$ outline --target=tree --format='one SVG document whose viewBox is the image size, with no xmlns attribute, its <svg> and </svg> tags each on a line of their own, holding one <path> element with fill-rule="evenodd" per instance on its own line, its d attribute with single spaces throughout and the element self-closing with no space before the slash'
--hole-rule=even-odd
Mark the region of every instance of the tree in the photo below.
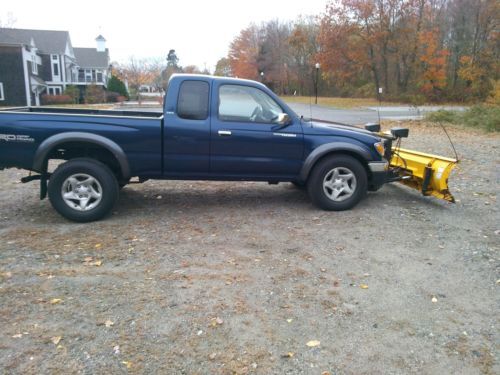
<svg viewBox="0 0 500 375">
<path fill-rule="evenodd" d="M 178 68 L 178 62 L 179 60 L 174 49 L 170 49 L 167 56 L 167 66 L 169 67 Z"/>
<path fill-rule="evenodd" d="M 116 75 L 112 75 L 108 82 L 108 86 L 107 87 L 108 91 L 115 92 L 127 98 L 129 98 L 129 96 L 125 83 L 119 78 Z"/>
<path fill-rule="evenodd" d="M 235 77 L 251 79 L 258 79 L 260 73 L 257 60 L 259 55 L 261 34 L 259 28 L 254 24 L 241 31 L 239 35 L 234 39 L 230 45 L 228 57 L 231 69 Z"/>
<path fill-rule="evenodd" d="M 0 20 L 0 28 L 13 28 L 15 25 L 17 21 L 12 12 L 7 12 L 6 18 L 4 21 L 1 17 Z"/>
<path fill-rule="evenodd" d="M 230 61 L 227 57 L 223 57 L 217 61 L 214 74 L 215 76 L 230 77 L 232 76 L 232 71 Z"/>
</svg>

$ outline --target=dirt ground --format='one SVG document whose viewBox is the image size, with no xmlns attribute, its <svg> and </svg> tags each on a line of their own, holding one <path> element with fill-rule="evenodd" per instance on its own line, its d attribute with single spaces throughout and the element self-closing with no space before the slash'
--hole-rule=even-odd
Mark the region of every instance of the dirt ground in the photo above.
<svg viewBox="0 0 500 375">
<path fill-rule="evenodd" d="M 87 224 L 70 223 L 55 213 L 48 201 L 38 201 L 37 183 L 18 184 L 25 172 L 11 169 L 0 172 L 0 372 L 8 374 L 62 373 L 267 374 L 499 374 L 499 270 L 500 218 L 497 199 L 499 194 L 499 135 L 450 128 L 462 161 L 449 182 L 458 202 L 454 206 L 392 184 L 371 195 L 352 211 L 335 213 L 315 210 L 305 193 L 287 184 L 152 181 L 124 188 L 114 214 L 104 221 Z M 453 155 L 441 128 L 413 122 L 406 146 L 447 155 Z"/>
</svg>

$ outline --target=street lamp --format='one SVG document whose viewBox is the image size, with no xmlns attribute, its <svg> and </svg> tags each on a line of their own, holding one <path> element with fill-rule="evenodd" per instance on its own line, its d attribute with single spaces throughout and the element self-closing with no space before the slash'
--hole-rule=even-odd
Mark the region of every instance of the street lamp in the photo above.
<svg viewBox="0 0 500 375">
<path fill-rule="evenodd" d="M 261 82 L 263 83 L 264 76 L 264 72 L 262 71 L 260 72 Z"/>
<path fill-rule="evenodd" d="M 315 80 L 315 104 L 319 103 L 318 102 L 318 91 L 319 75 L 320 63 L 316 63 L 315 66 L 316 71 Z"/>
</svg>

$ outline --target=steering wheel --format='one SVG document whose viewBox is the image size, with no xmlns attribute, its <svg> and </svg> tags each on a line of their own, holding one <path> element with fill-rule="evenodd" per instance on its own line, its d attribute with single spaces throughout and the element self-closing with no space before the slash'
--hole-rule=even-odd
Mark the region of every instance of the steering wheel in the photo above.
<svg viewBox="0 0 500 375">
<path fill-rule="evenodd" d="M 256 119 L 262 117 L 263 111 L 262 106 L 258 105 L 259 106 L 256 106 L 252 113 L 250 117 L 250 121 L 256 122 L 254 121 L 258 120 Z"/>
</svg>

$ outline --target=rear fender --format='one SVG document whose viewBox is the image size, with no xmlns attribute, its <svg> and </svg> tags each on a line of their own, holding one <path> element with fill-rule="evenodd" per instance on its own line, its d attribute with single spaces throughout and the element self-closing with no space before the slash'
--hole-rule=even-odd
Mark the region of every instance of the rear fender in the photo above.
<svg viewBox="0 0 500 375">
<path fill-rule="evenodd" d="M 43 141 L 38 148 L 35 154 L 33 166 L 33 170 L 42 173 L 46 173 L 47 163 L 47 158 L 50 152 L 58 145 L 68 142 L 83 142 L 92 143 L 102 147 L 110 151 L 114 155 L 120 166 L 122 176 L 126 179 L 130 178 L 130 167 L 125 153 L 120 146 L 113 141 L 102 136 L 90 133 L 80 132 L 66 132 L 54 135 Z"/>
</svg>

